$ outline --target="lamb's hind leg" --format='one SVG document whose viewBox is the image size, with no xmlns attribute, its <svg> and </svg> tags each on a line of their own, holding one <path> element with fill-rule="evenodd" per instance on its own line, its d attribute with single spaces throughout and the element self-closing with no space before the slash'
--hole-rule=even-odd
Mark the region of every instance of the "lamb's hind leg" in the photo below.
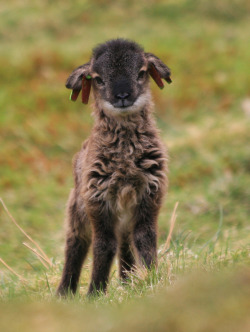
<svg viewBox="0 0 250 332">
<path fill-rule="evenodd" d="M 77 206 L 77 202 L 76 202 L 74 190 L 72 190 L 69 198 L 67 211 L 68 219 L 68 228 L 66 240 L 65 255 L 65 260 L 64 267 L 60 284 L 57 290 L 57 294 L 64 296 L 71 292 L 73 295 L 76 291 L 81 271 L 82 265 L 87 254 L 91 241 L 90 226 L 85 212 L 82 208 L 80 212 Z"/>
<path fill-rule="evenodd" d="M 119 275 L 122 280 L 126 280 L 128 277 L 128 272 L 130 272 L 133 267 L 135 263 L 134 254 L 132 249 L 131 232 L 129 231 L 122 231 L 120 236 L 119 247 Z"/>
</svg>

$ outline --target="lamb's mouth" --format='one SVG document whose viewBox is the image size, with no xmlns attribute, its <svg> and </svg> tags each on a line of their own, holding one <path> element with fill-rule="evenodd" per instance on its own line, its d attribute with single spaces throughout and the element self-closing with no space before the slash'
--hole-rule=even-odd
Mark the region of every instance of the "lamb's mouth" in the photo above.
<svg viewBox="0 0 250 332">
<path fill-rule="evenodd" d="M 130 104 L 125 103 L 121 103 L 121 106 L 117 105 L 117 103 L 113 104 L 105 100 L 102 100 L 100 104 L 100 108 L 101 108 L 106 112 L 113 115 L 125 114 L 129 114 L 137 112 L 144 108 L 146 104 L 150 104 L 151 100 L 151 96 L 150 92 L 147 92 L 147 93 L 140 95 L 134 102 L 130 102 Z"/>
<path fill-rule="evenodd" d="M 134 101 L 124 100 L 120 100 L 114 103 L 113 104 L 114 107 L 117 108 L 121 109 L 125 109 L 133 105 L 134 103 Z"/>
</svg>

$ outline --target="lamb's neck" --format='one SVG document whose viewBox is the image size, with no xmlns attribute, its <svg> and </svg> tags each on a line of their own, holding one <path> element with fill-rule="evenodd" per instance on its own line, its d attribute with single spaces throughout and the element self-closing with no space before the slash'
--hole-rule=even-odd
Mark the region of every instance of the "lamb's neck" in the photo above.
<svg viewBox="0 0 250 332">
<path fill-rule="evenodd" d="M 110 132 L 117 133 L 121 131 L 130 132 L 145 133 L 149 131 L 154 131 L 155 125 L 154 121 L 151 115 L 149 110 L 145 108 L 138 112 L 131 114 L 127 115 L 115 116 L 106 115 L 103 111 L 100 111 L 96 120 L 95 126 L 96 130 L 100 133 Z"/>
</svg>

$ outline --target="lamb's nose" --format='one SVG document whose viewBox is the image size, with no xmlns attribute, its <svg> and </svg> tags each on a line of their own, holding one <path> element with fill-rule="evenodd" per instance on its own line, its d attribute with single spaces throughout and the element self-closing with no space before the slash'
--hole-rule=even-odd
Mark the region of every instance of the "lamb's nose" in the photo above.
<svg viewBox="0 0 250 332">
<path fill-rule="evenodd" d="M 118 100 L 119 99 L 123 100 L 127 99 L 130 95 L 129 93 L 123 92 L 125 93 L 120 93 L 115 96 Z"/>
</svg>

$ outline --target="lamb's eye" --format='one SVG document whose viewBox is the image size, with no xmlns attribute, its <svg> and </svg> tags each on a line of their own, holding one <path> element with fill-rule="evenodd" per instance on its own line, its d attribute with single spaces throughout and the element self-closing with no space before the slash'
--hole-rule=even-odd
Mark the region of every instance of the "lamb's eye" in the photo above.
<svg viewBox="0 0 250 332">
<path fill-rule="evenodd" d="M 146 72 L 143 70 L 139 72 L 138 76 L 138 80 L 143 79 L 145 76 Z"/>
<path fill-rule="evenodd" d="M 96 79 L 95 80 L 98 85 L 104 85 L 104 83 L 102 79 L 98 76 L 94 78 Z"/>
</svg>

